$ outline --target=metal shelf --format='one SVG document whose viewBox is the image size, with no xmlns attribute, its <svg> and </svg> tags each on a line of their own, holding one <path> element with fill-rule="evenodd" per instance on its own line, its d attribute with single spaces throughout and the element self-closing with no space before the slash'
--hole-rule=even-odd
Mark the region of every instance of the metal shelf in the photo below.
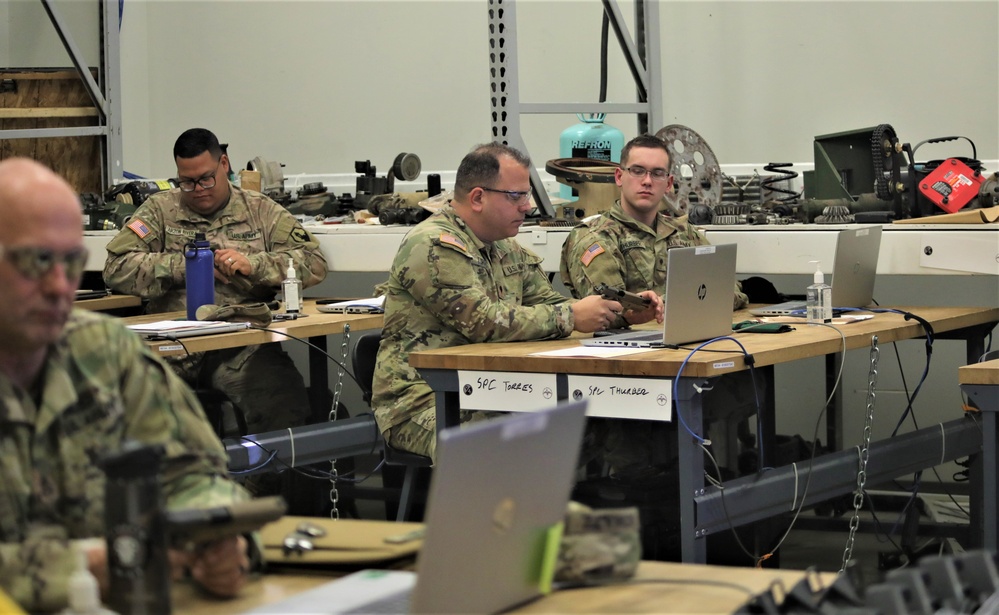
<svg viewBox="0 0 999 615">
<path fill-rule="evenodd" d="M 662 111 L 661 56 L 658 0 L 638 0 L 635 4 L 635 18 L 638 41 L 632 39 L 615 0 L 602 0 L 605 13 L 621 47 L 636 85 L 637 103 L 521 103 L 518 82 L 518 66 L 515 0 L 489 0 L 487 4 L 489 23 L 489 41 L 492 135 L 495 140 L 528 152 L 521 133 L 520 116 L 526 114 L 595 113 L 638 113 L 639 132 L 648 132 L 649 126 L 662 127 Z M 537 169 L 531 168 L 531 180 L 535 201 L 547 217 L 554 217 L 555 213 Z"/>
<path fill-rule="evenodd" d="M 102 159 L 102 186 L 105 191 L 115 180 L 123 178 L 121 125 L 119 40 L 117 3 L 109 0 L 97 0 L 100 13 L 101 58 L 98 76 L 100 83 L 95 80 L 57 8 L 48 0 L 40 0 L 48 16 L 83 83 L 94 105 L 94 113 L 98 120 L 98 126 L 0 130 L 0 139 L 24 139 L 66 137 L 101 137 Z"/>
</svg>

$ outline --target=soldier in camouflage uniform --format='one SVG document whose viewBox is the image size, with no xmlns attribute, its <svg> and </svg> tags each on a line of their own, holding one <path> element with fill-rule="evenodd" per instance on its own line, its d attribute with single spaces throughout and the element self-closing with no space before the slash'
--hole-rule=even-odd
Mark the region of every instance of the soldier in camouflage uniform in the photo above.
<svg viewBox="0 0 999 615">
<path fill-rule="evenodd" d="M 601 282 L 633 292 L 649 289 L 665 293 L 668 249 L 710 244 L 702 232 L 688 222 L 686 217 L 672 218 L 658 210 L 663 196 L 672 184 L 669 174 L 669 156 L 662 140 L 652 135 L 642 135 L 632 140 L 622 149 L 621 167 L 615 171 L 615 181 L 621 188 L 621 199 L 615 202 L 610 210 L 571 230 L 563 246 L 560 272 L 562 281 L 574 296 L 580 298 L 593 293 L 593 288 Z M 732 308 L 739 309 L 748 304 L 747 297 L 737 285 Z M 613 326 L 620 327 L 638 323 L 627 321 L 622 316 Z"/>
<path fill-rule="evenodd" d="M 225 453 L 194 396 L 181 380 L 136 337 L 112 318 L 73 309 L 74 293 L 87 258 L 82 236 L 82 219 L 77 197 L 63 180 L 32 160 L 10 159 L 0 165 L 0 288 L 0 459 L 0 587 L 29 612 L 60 610 L 67 605 L 67 579 L 75 567 L 75 548 L 86 545 L 89 566 L 107 591 L 108 569 L 103 536 L 104 475 L 95 462 L 128 440 L 163 445 L 166 452 L 161 480 L 168 508 L 209 507 L 246 499 L 247 493 L 227 478 Z M 171 553 L 176 564 L 186 561 L 195 579 L 214 593 L 233 596 L 245 583 L 248 563 L 244 538 L 231 538 L 214 543 L 196 556 Z"/>
<path fill-rule="evenodd" d="M 513 240 L 530 207 L 529 159 L 517 150 L 498 144 L 480 145 L 463 159 L 457 171 L 453 204 L 413 228 L 401 243 L 384 289 L 386 297 L 384 326 L 373 385 L 372 404 L 378 424 L 388 443 L 397 448 L 433 457 L 436 449 L 436 417 L 433 391 L 408 362 L 410 352 L 485 342 L 503 342 L 562 338 L 574 330 L 588 332 L 604 328 L 616 318 L 621 304 L 594 295 L 575 302 L 556 292 L 540 267 L 541 259 Z M 662 306 L 657 303 L 649 310 L 654 314 Z M 463 412 L 462 421 L 472 418 Z"/>
<path fill-rule="evenodd" d="M 237 188 L 226 180 L 231 166 L 215 135 L 204 129 L 191 129 L 182 134 L 173 147 L 180 187 L 151 196 L 134 214 L 129 222 L 107 246 L 108 256 L 104 270 L 104 280 L 112 290 L 148 299 L 148 312 L 184 310 L 186 297 L 184 247 L 199 232 L 204 232 L 214 251 L 216 304 L 228 304 L 272 300 L 282 284 L 290 257 L 305 288 L 323 281 L 328 268 L 317 241 L 285 209 L 261 193 Z M 278 343 L 201 353 L 170 362 L 192 387 L 210 387 L 225 392 L 245 414 L 249 432 L 257 433 L 304 424 L 310 412 L 303 377 Z"/>
<path fill-rule="evenodd" d="M 686 217 L 672 218 L 659 211 L 663 196 L 672 186 L 668 150 L 660 138 L 647 134 L 635 137 L 622 148 L 620 168 L 615 170 L 615 182 L 621 189 L 621 197 L 610 210 L 572 229 L 563 245 L 560 273 L 562 281 L 575 298 L 586 297 L 600 282 L 632 292 L 651 289 L 660 294 L 665 293 L 668 249 L 710 244 L 702 232 L 688 222 Z M 650 465 L 660 465 L 673 454 L 659 450 L 665 442 L 661 424 L 634 421 L 604 421 L 606 460 L 621 474 L 633 474 Z M 721 379 L 715 391 L 705 397 L 705 415 L 707 420 L 754 411 L 756 406 L 753 384 L 746 373 Z M 749 303 L 737 281 L 732 309 L 740 309 Z M 615 328 L 638 323 L 624 313 L 612 324 Z"/>
</svg>

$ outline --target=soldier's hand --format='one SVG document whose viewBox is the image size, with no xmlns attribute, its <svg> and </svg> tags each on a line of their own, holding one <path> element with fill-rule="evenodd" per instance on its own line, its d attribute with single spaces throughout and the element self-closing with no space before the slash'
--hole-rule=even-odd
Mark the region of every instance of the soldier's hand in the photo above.
<svg viewBox="0 0 999 615">
<path fill-rule="evenodd" d="M 664 306 L 662 301 L 655 291 L 648 290 L 636 293 L 652 301 L 649 306 L 643 310 L 638 311 L 634 310 L 627 310 L 623 315 L 624 319 L 628 324 L 633 325 L 641 324 L 650 321 L 654 319 L 661 324 L 664 318 Z"/>
<path fill-rule="evenodd" d="M 227 248 L 224 248 L 214 251 L 214 262 L 216 273 L 216 277 L 224 282 L 228 282 L 230 277 L 237 273 L 241 273 L 247 276 L 251 275 L 253 271 L 252 267 L 247 257 L 235 250 Z"/>
<path fill-rule="evenodd" d="M 615 301 L 607 300 L 598 295 L 590 295 L 576 302 L 572 306 L 574 321 L 574 330 L 586 333 L 605 330 L 615 321 L 622 308 L 621 304 Z"/>
<path fill-rule="evenodd" d="M 241 536 L 231 536 L 203 546 L 194 552 L 183 554 L 184 564 L 195 581 L 208 592 L 223 597 L 234 597 L 248 581 L 249 563 L 246 539 Z M 171 562 L 175 564 L 178 552 L 174 551 L 171 555 Z"/>
</svg>

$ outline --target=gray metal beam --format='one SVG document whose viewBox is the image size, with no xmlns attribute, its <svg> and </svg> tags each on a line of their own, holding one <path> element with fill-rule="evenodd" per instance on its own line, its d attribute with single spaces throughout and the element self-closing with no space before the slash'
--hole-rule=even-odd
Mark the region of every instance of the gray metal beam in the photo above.
<svg viewBox="0 0 999 615">
<path fill-rule="evenodd" d="M 716 487 L 710 487 L 694 498 L 696 505 L 696 531 L 702 536 L 793 511 L 804 501 L 805 507 L 854 491 L 857 483 L 858 452 L 855 448 L 817 456 L 810 471 L 807 460 L 760 474 L 725 482 L 724 493 Z M 982 445 L 982 431 L 973 420 L 959 419 L 872 443 L 870 447 L 866 483 L 874 485 L 955 459 L 979 453 Z"/>
<path fill-rule="evenodd" d="M 357 417 L 279 430 L 236 438 L 228 438 L 223 441 L 229 461 L 228 465 L 229 471 L 243 475 L 280 471 L 339 458 L 375 453 L 383 449 L 384 442 L 372 414 L 366 413 Z"/>
<path fill-rule="evenodd" d="M 40 0 L 46 12 L 73 64 L 84 83 L 87 92 L 96 107 L 100 112 L 102 117 L 107 118 L 107 103 L 99 85 L 97 84 L 72 36 L 68 31 L 56 7 L 48 0 Z M 105 2 L 101 2 L 102 8 Z"/>
</svg>

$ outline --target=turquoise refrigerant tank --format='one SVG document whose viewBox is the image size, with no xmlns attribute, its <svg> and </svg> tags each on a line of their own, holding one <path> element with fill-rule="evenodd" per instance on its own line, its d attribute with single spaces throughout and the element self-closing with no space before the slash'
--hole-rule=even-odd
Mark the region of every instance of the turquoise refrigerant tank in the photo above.
<svg viewBox="0 0 999 615">
<path fill-rule="evenodd" d="M 586 115 L 576 114 L 580 122 L 564 130 L 560 136 L 560 158 L 587 158 L 603 161 L 620 162 L 620 154 L 624 144 L 623 132 L 603 122 L 606 114 L 600 113 Z M 573 187 L 562 184 L 560 188 L 560 197 L 574 201 L 579 197 L 573 195 Z"/>
</svg>

